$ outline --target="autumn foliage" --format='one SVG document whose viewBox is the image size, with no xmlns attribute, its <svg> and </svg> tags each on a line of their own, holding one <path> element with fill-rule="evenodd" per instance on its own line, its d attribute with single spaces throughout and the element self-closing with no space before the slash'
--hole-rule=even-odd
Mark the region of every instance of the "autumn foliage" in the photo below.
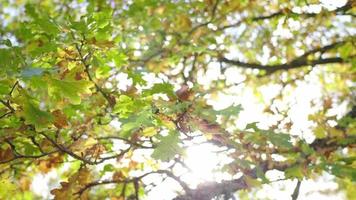
<svg viewBox="0 0 356 200">
<path fill-rule="evenodd" d="M 258 199 L 255 192 L 276 181 L 294 181 L 291 199 L 296 200 L 304 180 L 315 180 L 328 174 L 338 186 L 336 190 L 349 199 L 355 199 L 356 163 L 356 132 L 355 81 L 356 76 L 355 27 L 355 2 L 351 0 L 333 6 L 324 1 L 302 1 L 194 0 L 190 1 L 178 0 L 78 0 L 14 1 L 0 0 L 0 199 L 41 199 L 52 198 L 56 200 L 93 199 L 123 200 L 148 198 L 152 189 L 171 180 L 176 184 L 175 191 L 162 191 L 161 199 L 192 200 L 231 199 Z M 188 147 L 207 142 L 220 150 L 215 154 L 226 159 L 226 163 L 216 163 L 216 171 L 225 174 L 224 178 L 202 182 L 194 186 L 182 176 L 191 171 L 185 162 L 189 156 Z M 58 175 L 45 192 L 47 197 L 34 192 L 34 177 L 50 173 Z M 272 171 L 280 171 L 284 176 L 279 180 L 273 180 L 267 174 Z"/>
</svg>

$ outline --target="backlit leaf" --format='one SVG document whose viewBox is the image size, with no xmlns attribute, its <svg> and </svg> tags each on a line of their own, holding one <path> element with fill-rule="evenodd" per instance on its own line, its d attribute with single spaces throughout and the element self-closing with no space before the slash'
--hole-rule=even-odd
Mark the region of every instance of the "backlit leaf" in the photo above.
<svg viewBox="0 0 356 200">
<path fill-rule="evenodd" d="M 179 145 L 180 140 L 177 133 L 170 133 L 168 136 L 162 137 L 160 141 L 154 151 L 152 155 L 153 158 L 158 159 L 164 161 L 168 161 L 173 158 L 174 158 L 175 155 L 180 153 L 182 152 L 182 148 Z"/>
<path fill-rule="evenodd" d="M 51 79 L 50 81 L 49 94 L 58 101 L 61 100 L 67 99 L 70 103 L 75 104 L 79 104 L 81 103 L 82 95 L 87 94 L 91 94 L 91 90 L 89 89 L 94 85 L 90 82 L 85 80 L 65 80 Z"/>
</svg>

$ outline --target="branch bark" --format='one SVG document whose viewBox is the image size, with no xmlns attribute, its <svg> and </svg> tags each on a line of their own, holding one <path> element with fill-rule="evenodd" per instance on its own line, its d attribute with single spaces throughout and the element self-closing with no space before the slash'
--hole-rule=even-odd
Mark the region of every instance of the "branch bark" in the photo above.
<svg viewBox="0 0 356 200">
<path fill-rule="evenodd" d="M 321 54 L 338 47 L 339 46 L 347 42 L 345 41 L 340 41 L 322 47 L 313 49 L 306 52 L 302 55 L 298 57 L 295 58 L 289 62 L 283 63 L 284 64 L 265 65 L 258 63 L 248 62 L 244 62 L 237 60 L 232 60 L 225 57 L 223 57 L 219 58 L 219 61 L 228 64 L 234 65 L 243 68 L 255 69 L 264 70 L 269 74 L 282 70 L 287 70 L 308 66 L 312 66 L 325 64 L 340 63 L 344 63 L 348 61 L 345 58 L 337 57 L 321 58 L 310 60 L 309 61 L 307 57 L 316 53 L 321 53 Z M 355 57 L 355 55 L 354 55 L 349 58 L 351 58 Z"/>
<path fill-rule="evenodd" d="M 255 22 L 263 20 L 270 19 L 277 17 L 293 15 L 295 16 L 295 15 L 306 18 L 311 18 L 316 16 L 320 14 L 321 13 L 297 13 L 288 8 L 285 8 L 287 9 L 277 11 L 273 13 L 267 15 L 263 15 L 254 17 L 248 17 L 241 20 L 232 24 L 223 26 L 218 28 L 219 31 L 230 28 L 238 26 L 242 23 L 244 22 L 251 21 Z M 330 13 L 341 14 L 345 14 L 347 11 L 352 9 L 354 2 L 355 1 L 349 1 L 343 6 L 336 9 L 332 11 L 326 11 Z"/>
</svg>

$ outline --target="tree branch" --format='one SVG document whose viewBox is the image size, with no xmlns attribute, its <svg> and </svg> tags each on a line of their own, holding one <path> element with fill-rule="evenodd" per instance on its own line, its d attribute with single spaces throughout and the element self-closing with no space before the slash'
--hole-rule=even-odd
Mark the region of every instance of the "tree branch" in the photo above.
<svg viewBox="0 0 356 200">
<path fill-rule="evenodd" d="M 226 29 L 238 26 L 242 23 L 244 22 L 251 21 L 255 22 L 263 20 L 270 19 L 277 17 L 283 16 L 296 15 L 301 17 L 308 18 L 314 17 L 320 14 L 321 13 L 297 13 L 288 8 L 285 8 L 287 9 L 277 11 L 277 12 L 269 14 L 270 15 L 265 15 L 248 18 L 250 17 L 248 17 L 241 20 L 232 24 L 224 26 L 218 28 L 219 31 Z M 343 6 L 332 11 L 325 11 L 329 13 L 341 14 L 339 13 L 344 14 L 344 13 L 352 8 L 353 0 L 349 1 Z"/>
<path fill-rule="evenodd" d="M 297 200 L 299 195 L 300 188 L 301 184 L 301 182 L 302 181 L 298 180 L 297 184 L 293 193 L 291 196 L 292 198 L 292 200 Z"/>
<path fill-rule="evenodd" d="M 292 60 L 292 61 L 281 64 L 267 65 L 263 65 L 259 63 L 254 63 L 244 62 L 237 60 L 231 60 L 225 57 L 218 58 L 220 62 L 222 62 L 233 65 L 243 68 L 257 69 L 261 70 L 265 70 L 270 74 L 280 70 L 288 70 L 302 67 L 307 66 L 313 66 L 321 64 L 342 63 L 344 63 L 348 61 L 343 58 L 339 57 L 321 58 L 312 60 L 308 60 L 307 57 L 310 55 L 317 53 L 325 53 L 325 52 L 335 48 L 347 42 L 345 41 L 339 41 L 341 42 L 336 42 L 325 46 L 323 47 L 313 49 L 306 52 L 302 55 Z M 354 56 L 354 55 L 350 57 L 351 58 L 355 57 Z"/>
<path fill-rule="evenodd" d="M 158 170 L 156 171 L 148 172 L 140 176 L 123 180 L 109 180 L 95 181 L 90 183 L 86 185 L 74 194 L 78 194 L 80 196 L 87 190 L 93 187 L 101 185 L 112 184 L 119 184 L 121 183 L 126 184 L 140 181 L 143 178 L 149 175 L 154 174 L 165 174 L 169 177 L 177 181 L 183 188 L 187 193 L 190 193 L 190 190 L 186 183 L 185 183 L 182 181 L 171 172 L 167 170 Z"/>
<path fill-rule="evenodd" d="M 107 93 L 105 93 L 101 87 L 95 82 L 91 75 L 89 69 L 91 64 L 87 63 L 88 56 L 90 56 L 90 52 L 88 55 L 84 56 L 82 50 L 83 45 L 84 47 L 84 41 L 81 41 L 80 45 L 79 47 L 78 43 L 75 43 L 75 47 L 79 55 L 79 59 L 82 64 L 83 64 L 85 73 L 87 74 L 88 78 L 94 85 L 97 91 L 102 94 L 102 95 L 108 102 L 111 107 L 113 107 L 115 103 L 110 97 Z M 72 37 L 75 41 L 76 39 L 76 38 L 73 32 L 71 32 Z"/>
<path fill-rule="evenodd" d="M 232 60 L 225 58 L 220 59 L 220 61 L 230 64 L 235 65 L 239 67 L 246 68 L 254 69 L 265 70 L 270 74 L 280 70 L 288 70 L 303 67 L 308 65 L 312 66 L 320 64 L 345 63 L 345 60 L 339 57 L 333 57 L 331 58 L 320 59 L 314 60 L 306 60 L 294 61 L 289 63 L 273 65 L 264 65 L 256 63 L 249 63 Z"/>
<path fill-rule="evenodd" d="M 123 156 L 124 154 L 128 152 L 131 147 L 123 151 L 116 155 L 105 157 L 98 160 L 95 160 L 93 161 L 84 157 L 78 155 L 70 150 L 64 146 L 60 144 L 59 144 L 47 135 L 41 132 L 39 132 L 39 133 L 52 143 L 58 150 L 69 155 L 74 158 L 83 162 L 86 164 L 93 165 L 99 164 L 105 161 L 106 160 L 108 160 Z"/>
</svg>

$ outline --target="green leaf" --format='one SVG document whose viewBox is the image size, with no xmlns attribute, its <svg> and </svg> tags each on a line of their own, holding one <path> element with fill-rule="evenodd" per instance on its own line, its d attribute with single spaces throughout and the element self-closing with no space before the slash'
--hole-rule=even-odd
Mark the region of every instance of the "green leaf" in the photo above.
<svg viewBox="0 0 356 200">
<path fill-rule="evenodd" d="M 128 96 L 124 95 L 120 95 L 120 96 L 114 108 L 114 112 L 117 113 L 118 113 L 120 118 L 128 118 L 130 113 L 131 114 L 134 111 L 135 107 L 133 99 Z"/>
<path fill-rule="evenodd" d="M 9 47 L 12 47 L 12 44 L 10 40 L 8 39 L 4 39 L 6 40 L 0 40 L 0 45 L 4 44 L 5 45 Z"/>
<path fill-rule="evenodd" d="M 262 181 L 262 183 L 268 183 L 270 182 L 265 175 L 265 174 L 260 166 L 256 166 L 256 173 L 257 177 L 261 179 Z"/>
<path fill-rule="evenodd" d="M 42 68 L 37 68 L 30 67 L 23 69 L 21 75 L 22 77 L 26 79 L 31 78 L 35 76 L 41 76 L 42 74 L 45 70 Z"/>
<path fill-rule="evenodd" d="M 25 119 L 25 123 L 28 124 L 34 125 L 36 130 L 39 131 L 46 129 L 51 124 L 53 120 L 53 116 L 48 112 L 40 110 L 37 106 L 37 105 L 30 101 L 31 100 L 26 100 L 25 105 L 24 103 L 23 114 Z"/>
<path fill-rule="evenodd" d="M 323 127 L 319 126 L 314 129 L 314 133 L 316 137 L 316 138 L 321 139 L 326 137 L 326 135 L 327 137 L 326 132 Z"/>
<path fill-rule="evenodd" d="M 314 151 L 308 144 L 304 143 L 301 144 L 301 148 L 302 152 L 306 155 L 309 155 L 313 153 L 314 153 Z"/>
<path fill-rule="evenodd" d="M 111 164 L 106 164 L 104 167 L 102 172 L 105 172 L 103 173 L 107 172 L 111 172 L 115 170 L 115 167 Z"/>
<path fill-rule="evenodd" d="M 221 115 L 227 117 L 233 116 L 237 116 L 240 112 L 242 109 L 241 105 L 236 105 L 238 106 L 231 105 L 233 106 L 230 106 L 224 109 L 213 112 L 216 114 L 214 115 Z"/>
<path fill-rule="evenodd" d="M 43 18 L 41 19 L 37 19 L 39 20 L 35 21 L 42 29 L 42 30 L 48 34 L 57 35 L 59 33 L 59 29 L 57 25 L 51 20 L 53 19 L 47 18 Z"/>
<path fill-rule="evenodd" d="M 227 108 L 220 110 L 215 110 L 212 108 L 208 108 L 196 106 L 195 110 L 194 111 L 195 114 L 202 116 L 202 118 L 209 120 L 207 121 L 215 122 L 217 118 L 215 117 L 219 115 L 224 117 L 228 119 L 232 116 L 237 116 L 238 114 L 242 109 L 240 105 L 237 106 L 231 106 Z"/>
<path fill-rule="evenodd" d="M 24 151 L 26 155 L 32 155 L 37 151 L 39 150 L 34 145 L 28 141 L 21 141 L 22 145 L 23 145 Z"/>
<path fill-rule="evenodd" d="M 109 25 L 110 22 L 112 18 L 111 16 L 112 14 L 112 10 L 107 9 L 107 10 L 100 12 L 94 13 L 93 16 L 94 19 L 98 28 L 103 28 L 108 25 Z"/>
<path fill-rule="evenodd" d="M 71 23 L 70 21 L 71 25 L 70 27 L 81 32 L 83 32 L 83 33 L 87 31 L 87 26 L 85 22 L 84 21 L 80 21 L 76 22 L 77 21 L 71 21 Z"/>
<path fill-rule="evenodd" d="M 262 182 L 247 175 L 246 175 L 242 178 L 244 178 L 245 182 L 248 186 L 249 187 L 258 187 L 262 185 Z"/>
<path fill-rule="evenodd" d="M 125 138 L 129 138 L 132 134 L 133 132 L 139 128 L 156 125 L 157 122 L 156 121 L 152 112 L 146 109 L 144 109 L 140 112 L 136 114 L 130 115 L 127 119 L 123 119 L 121 120 L 123 124 L 122 124 L 121 128 L 120 135 Z"/>
<path fill-rule="evenodd" d="M 1 80 L 0 83 L 0 95 L 8 94 L 11 90 L 11 81 L 7 80 Z"/>
<path fill-rule="evenodd" d="M 356 168 L 350 166 L 346 166 L 338 164 L 332 164 L 334 165 L 330 165 L 331 169 L 331 173 L 341 178 L 348 178 L 352 181 L 356 181 Z"/>
<path fill-rule="evenodd" d="M 95 77 L 99 79 L 101 78 L 105 78 L 109 76 L 110 75 L 111 67 L 107 65 L 101 65 L 103 66 L 98 67 L 95 72 Z"/>
<path fill-rule="evenodd" d="M 120 135 L 125 138 L 129 138 L 133 132 L 133 131 L 138 129 L 139 127 L 140 129 L 141 124 L 136 121 L 128 121 L 130 122 L 123 123 L 121 126 L 121 128 Z"/>
<path fill-rule="evenodd" d="M 353 44 L 350 42 L 347 43 L 339 48 L 341 58 L 346 59 L 348 59 L 352 52 L 354 48 Z"/>
<path fill-rule="evenodd" d="M 9 179 L 5 177 L 0 177 L 0 185 L 1 183 L 0 192 L 0 198 L 3 199 L 8 199 L 10 195 L 15 195 L 18 191 L 19 188 L 17 187 L 15 183 L 11 182 L 10 179 Z"/>
<path fill-rule="evenodd" d="M 175 155 L 180 153 L 182 152 L 182 148 L 177 144 L 180 142 L 179 135 L 176 133 L 171 133 L 167 136 L 163 137 L 159 143 L 157 145 L 152 155 L 152 156 L 154 159 L 158 159 L 164 161 L 168 161 L 173 158 L 174 158 Z"/>
<path fill-rule="evenodd" d="M 249 169 L 252 167 L 250 166 L 254 164 L 254 163 L 248 160 L 236 158 L 234 162 L 235 162 L 240 166 L 238 167 L 242 167 L 244 169 Z"/>
<path fill-rule="evenodd" d="M 150 89 L 145 90 L 143 93 L 145 95 L 149 95 L 156 94 L 160 93 L 167 94 L 168 97 L 175 97 L 174 88 L 172 84 L 168 83 L 157 83 L 159 84 L 154 84 L 152 88 Z"/>
<path fill-rule="evenodd" d="M 134 84 L 146 85 L 147 81 L 146 83 L 146 80 L 143 79 L 141 74 L 137 71 L 128 71 L 128 77 L 132 79 Z"/>
<path fill-rule="evenodd" d="M 252 122 L 254 123 L 250 123 L 246 125 L 245 130 L 252 129 L 255 131 L 258 131 L 259 130 L 257 126 L 258 122 Z"/>
<path fill-rule="evenodd" d="M 26 14 L 30 16 L 30 17 L 35 19 L 38 18 L 38 15 L 35 9 L 35 6 L 32 4 L 26 4 L 25 6 L 25 10 Z"/>
<path fill-rule="evenodd" d="M 298 164 L 288 168 L 284 171 L 286 179 L 287 178 L 296 178 L 300 180 L 303 179 L 304 176 L 303 169 L 301 165 Z"/>
<path fill-rule="evenodd" d="M 50 91 L 48 91 L 51 96 L 57 100 L 68 99 L 70 103 L 75 104 L 80 104 L 81 102 L 81 95 L 86 94 L 91 94 L 91 90 L 90 89 L 93 85 L 90 81 L 82 80 L 65 80 L 51 79 L 50 82 L 50 87 L 47 89 Z"/>
<path fill-rule="evenodd" d="M 293 146 L 291 142 L 290 141 L 290 135 L 286 134 L 278 133 L 274 133 L 269 131 L 267 132 L 266 133 L 267 139 L 274 145 L 280 147 L 288 148 L 292 148 Z"/>
</svg>

